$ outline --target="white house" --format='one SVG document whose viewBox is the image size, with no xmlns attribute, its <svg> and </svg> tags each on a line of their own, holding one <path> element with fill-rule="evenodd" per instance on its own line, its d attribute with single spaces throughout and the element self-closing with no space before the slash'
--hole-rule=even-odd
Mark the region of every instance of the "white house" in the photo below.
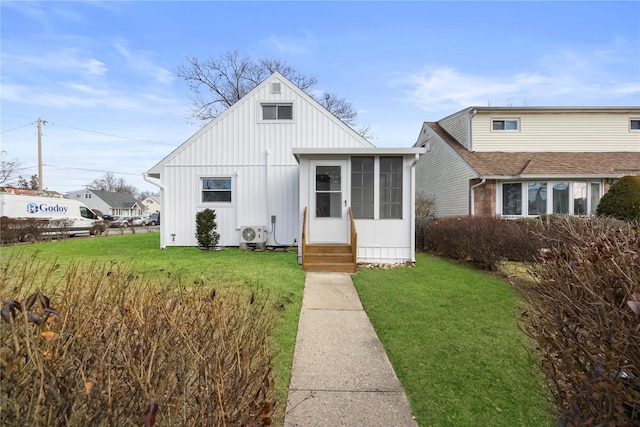
<svg viewBox="0 0 640 427">
<path fill-rule="evenodd" d="M 318 244 L 333 253 L 343 250 L 333 244 L 348 246 L 355 242 L 353 231 L 357 231 L 357 244 L 351 248 L 356 262 L 397 263 L 414 261 L 414 202 L 415 164 L 424 148 L 376 148 L 280 74 L 276 72 L 204 127 L 147 172 L 146 179 L 160 188 L 163 219 L 161 226 L 161 246 L 196 246 L 195 214 L 209 207 L 216 211 L 220 246 L 244 246 L 254 243 L 270 246 L 297 246 L 301 264 L 311 264 L 312 245 Z M 324 257 L 326 265 L 317 269 L 333 269 L 334 256 L 317 256 L 315 262 Z"/>
<path fill-rule="evenodd" d="M 88 207 L 93 210 L 97 210 L 104 214 L 123 216 L 138 216 L 142 215 L 144 211 L 144 205 L 132 195 L 118 192 L 110 192 L 86 188 L 80 190 L 72 191 L 67 193 L 67 197 L 81 201 Z"/>
<path fill-rule="evenodd" d="M 146 196 L 140 202 L 143 207 L 144 214 L 151 214 L 160 212 L 160 202 L 158 198 L 154 196 Z"/>
<path fill-rule="evenodd" d="M 414 147 L 424 147 L 427 153 L 419 159 L 416 175 L 418 193 L 436 200 L 436 216 L 495 215 L 515 218 L 557 213 L 587 215 L 594 213 L 601 197 L 615 180 L 625 175 L 640 175 L 640 106 L 627 107 L 470 107 L 437 121 L 424 123 Z"/>
</svg>

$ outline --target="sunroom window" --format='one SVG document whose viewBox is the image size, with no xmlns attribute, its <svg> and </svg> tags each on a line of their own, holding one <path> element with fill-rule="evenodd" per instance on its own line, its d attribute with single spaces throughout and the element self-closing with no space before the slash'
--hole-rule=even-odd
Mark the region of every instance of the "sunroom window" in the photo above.
<svg viewBox="0 0 640 427">
<path fill-rule="evenodd" d="M 355 156 L 351 158 L 351 206 L 353 215 L 355 219 L 374 219 L 374 157 L 370 156 L 365 157 Z"/>
<path fill-rule="evenodd" d="M 402 219 L 402 171 L 403 167 L 402 162 L 402 157 L 380 157 L 380 219 Z"/>
</svg>

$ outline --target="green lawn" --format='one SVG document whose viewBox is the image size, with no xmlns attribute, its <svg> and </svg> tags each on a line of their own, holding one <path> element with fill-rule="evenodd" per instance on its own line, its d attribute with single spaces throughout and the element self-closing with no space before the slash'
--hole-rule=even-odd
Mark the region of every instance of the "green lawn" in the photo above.
<svg viewBox="0 0 640 427">
<path fill-rule="evenodd" d="M 532 351 L 517 323 L 520 313 L 518 296 L 510 285 L 483 272 L 433 257 L 419 254 L 416 267 L 385 270 L 362 269 L 353 279 L 364 306 L 408 395 L 412 407 L 420 426 L 541 426 L 554 424 L 547 390 Z M 281 306 L 281 315 L 274 332 L 274 374 L 279 391 L 280 417 L 284 410 L 305 275 L 297 263 L 296 254 L 291 252 L 248 252 L 231 249 L 219 251 L 202 251 L 192 247 L 171 247 L 160 251 L 158 232 L 130 235 L 68 240 L 0 248 L 0 258 L 3 264 L 16 252 L 28 255 L 36 252 L 39 259 L 56 259 L 63 267 L 73 262 L 84 262 L 132 264 L 138 273 L 153 279 L 164 280 L 170 277 L 173 283 L 186 288 L 200 286 L 214 287 L 239 286 L 269 293 Z M 64 267 L 57 270 L 62 275 Z"/>
<path fill-rule="evenodd" d="M 521 312 L 517 293 L 510 285 L 484 272 L 428 255 L 418 254 L 416 268 L 376 269 L 362 269 L 353 279 L 364 307 L 386 351 L 407 394 L 420 426 L 554 426 L 555 420 L 548 390 L 545 386 L 543 376 L 530 348 L 530 344 L 519 327 L 518 320 Z"/>
</svg>

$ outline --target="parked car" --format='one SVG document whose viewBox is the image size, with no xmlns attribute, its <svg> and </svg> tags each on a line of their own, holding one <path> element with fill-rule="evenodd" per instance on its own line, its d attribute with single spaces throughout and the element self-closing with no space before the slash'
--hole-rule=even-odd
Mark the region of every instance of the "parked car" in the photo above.
<svg viewBox="0 0 640 427">
<path fill-rule="evenodd" d="M 138 216 L 133 216 L 135 217 L 123 217 L 122 220 L 122 227 L 136 226 L 140 226 L 144 225 L 144 221 L 142 217 Z"/>
<path fill-rule="evenodd" d="M 123 225 L 123 221 L 122 217 L 118 216 L 112 216 L 113 220 L 109 221 L 109 227 L 114 228 L 120 227 Z"/>
<path fill-rule="evenodd" d="M 102 215 L 103 220 L 106 221 L 113 221 L 117 219 L 119 217 L 111 215 L 106 214 L 108 215 Z"/>
<path fill-rule="evenodd" d="M 151 214 L 146 217 L 146 224 L 149 225 L 155 226 L 160 224 L 160 214 Z"/>
</svg>

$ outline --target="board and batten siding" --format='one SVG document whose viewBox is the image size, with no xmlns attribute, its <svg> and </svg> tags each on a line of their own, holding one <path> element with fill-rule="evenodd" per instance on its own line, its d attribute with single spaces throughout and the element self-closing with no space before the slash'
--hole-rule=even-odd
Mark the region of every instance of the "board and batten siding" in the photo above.
<svg viewBox="0 0 640 427">
<path fill-rule="evenodd" d="M 216 211 L 217 232 L 221 235 L 219 245 L 230 246 L 240 245 L 240 226 L 264 226 L 272 233 L 271 214 L 276 216 L 276 235 L 268 234 L 268 245 L 282 244 L 288 245 L 298 238 L 301 226 L 298 215 L 298 164 L 292 153 L 292 147 L 328 148 L 339 147 L 372 147 L 367 141 L 292 84 L 273 75 L 195 134 L 149 171 L 150 175 L 158 174 L 164 187 L 161 228 L 163 245 L 195 246 L 195 213 L 208 207 Z M 201 203 L 201 178 L 229 175 L 232 179 L 232 203 Z M 292 103 L 293 107 L 293 121 L 261 121 L 261 104 L 274 102 Z M 281 82 L 281 93 L 271 93 L 271 85 L 275 82 Z"/>
<path fill-rule="evenodd" d="M 430 134 L 422 141 L 428 141 L 429 148 L 425 154 L 421 156 L 416 166 L 416 195 L 435 199 L 437 217 L 469 215 L 469 180 L 478 176 L 473 171 L 451 147 L 434 134 Z"/>
<path fill-rule="evenodd" d="M 515 114 L 479 112 L 472 119 L 472 138 L 474 151 L 485 151 L 520 152 L 527 151 L 568 152 L 628 152 L 640 150 L 640 132 L 629 131 L 630 114 L 620 113 L 589 112 L 585 113 L 525 113 L 519 112 Z M 516 132 L 506 131 L 492 131 L 492 119 L 506 119 L 515 118 L 520 120 L 520 130 Z"/>
</svg>

